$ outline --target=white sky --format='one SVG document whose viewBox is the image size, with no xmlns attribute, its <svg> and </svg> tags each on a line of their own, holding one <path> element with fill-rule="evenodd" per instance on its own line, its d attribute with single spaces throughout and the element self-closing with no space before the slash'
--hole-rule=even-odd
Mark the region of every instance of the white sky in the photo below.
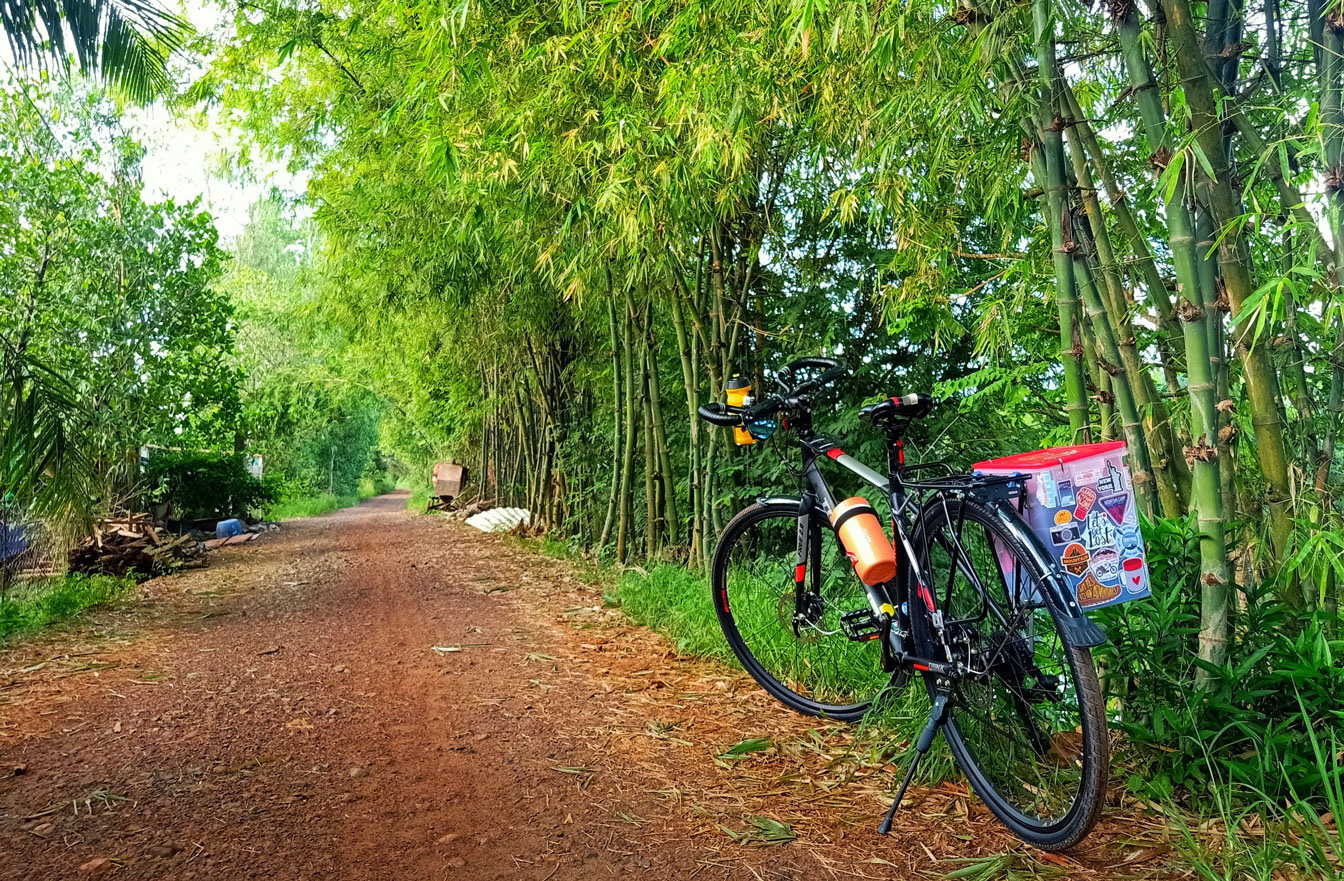
<svg viewBox="0 0 1344 881">
<path fill-rule="evenodd" d="M 275 186 L 290 194 L 301 196 L 306 187 L 306 176 L 295 176 L 279 164 L 255 160 L 245 181 L 221 174 L 223 156 L 237 148 L 239 137 L 216 125 L 199 126 L 193 118 L 174 115 L 161 105 L 129 113 L 136 134 L 147 150 L 142 169 L 146 200 L 155 201 L 168 197 L 184 202 L 200 195 L 204 205 L 211 213 L 223 240 L 228 241 L 240 234 L 246 225 L 249 206 Z"/>
<path fill-rule="evenodd" d="M 242 177 L 225 172 L 225 157 L 236 151 L 240 138 L 212 118 L 202 123 L 197 114 L 176 114 L 157 102 L 153 107 L 132 109 L 128 119 L 147 152 L 142 168 L 146 199 L 153 200 L 169 197 L 183 202 L 201 195 L 204 207 L 213 215 L 222 240 L 226 243 L 239 235 L 246 225 L 249 206 L 276 186 L 288 194 L 299 196 L 306 190 L 307 176 L 290 174 L 281 163 L 268 162 L 253 154 L 253 162 Z M 200 33 L 209 33 L 227 25 L 225 10 L 209 0 L 180 0 L 180 11 Z"/>
<path fill-rule="evenodd" d="M 282 163 L 268 162 L 252 153 L 253 161 L 241 176 L 226 173 L 226 157 L 236 152 L 241 138 L 213 120 L 201 122 L 198 114 L 176 114 L 158 102 L 149 107 L 128 107 L 123 122 L 147 151 L 141 168 L 147 201 L 159 201 L 169 197 L 182 203 L 201 196 L 204 208 L 212 214 L 224 245 L 238 236 L 246 226 L 249 206 L 275 187 L 292 196 L 302 196 L 307 187 L 307 174 L 290 174 Z M 159 0 L 185 17 L 204 35 L 229 26 L 225 11 L 213 0 Z M 7 42 L 0 38 L 0 86 L 29 75 L 17 67 Z M 200 67 L 200 60 L 177 55 L 170 63 L 183 86 L 189 85 Z"/>
</svg>

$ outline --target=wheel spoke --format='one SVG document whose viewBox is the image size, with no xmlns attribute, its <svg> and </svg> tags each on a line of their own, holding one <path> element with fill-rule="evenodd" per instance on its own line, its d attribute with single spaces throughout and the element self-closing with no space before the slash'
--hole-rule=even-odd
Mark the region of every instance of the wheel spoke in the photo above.
<svg viewBox="0 0 1344 881">
<path fill-rule="evenodd" d="M 739 643 L 733 648 L 749 671 L 768 688 L 784 691 L 785 702 L 798 709 L 791 700 L 831 707 L 863 709 L 886 684 L 888 677 L 880 671 L 877 652 L 867 643 L 850 641 L 839 627 L 841 614 L 867 604 L 863 587 L 848 566 L 842 566 L 834 536 L 824 529 L 811 543 L 804 593 L 799 595 L 794 570 L 798 522 L 796 509 L 756 519 L 736 535 L 715 578 L 727 584 L 732 628 Z"/>
</svg>

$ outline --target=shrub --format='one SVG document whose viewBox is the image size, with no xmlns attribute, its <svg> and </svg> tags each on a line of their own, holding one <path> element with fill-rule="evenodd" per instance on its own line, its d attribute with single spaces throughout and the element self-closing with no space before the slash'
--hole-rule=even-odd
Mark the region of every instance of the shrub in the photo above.
<svg viewBox="0 0 1344 881">
<path fill-rule="evenodd" d="M 623 573 L 618 582 L 616 594 L 622 611 L 637 622 L 656 630 L 674 639 L 679 652 L 710 657 L 736 664 L 719 627 L 707 580 L 701 575 L 674 564 L 659 564 L 649 568 L 647 573 L 634 569 Z"/>
<path fill-rule="evenodd" d="M 313 495 L 285 495 L 265 509 L 265 515 L 268 520 L 280 521 L 303 517 L 317 516 L 358 504 L 361 499 L 357 496 L 337 496 L 326 492 Z"/>
<path fill-rule="evenodd" d="M 1229 787 L 1246 798 L 1288 803 L 1301 796 L 1315 803 L 1327 790 L 1313 747 L 1312 732 L 1323 738 L 1344 736 L 1344 708 L 1337 696 L 1344 692 L 1344 670 L 1337 661 L 1344 646 L 1338 637 L 1339 621 L 1334 612 L 1291 610 L 1275 599 L 1274 583 L 1267 582 L 1241 595 L 1243 602 L 1234 617 L 1234 636 L 1225 665 L 1209 668 L 1213 685 L 1202 694 L 1189 688 L 1196 664 L 1199 627 L 1197 553 L 1193 528 L 1185 521 L 1159 521 L 1145 531 L 1154 592 L 1150 599 L 1105 609 L 1103 621 L 1111 641 L 1098 651 L 1105 664 L 1108 689 L 1121 713 L 1113 721 L 1141 750 L 1145 766 L 1130 778 L 1130 787 L 1160 798 L 1186 793 L 1196 803 L 1212 789 Z"/>
<path fill-rule="evenodd" d="M 17 633 L 39 629 L 49 623 L 71 617 L 90 607 L 114 601 L 134 587 L 134 578 L 72 573 L 41 584 L 17 587 L 10 596 L 0 601 L 0 642 Z"/>
<path fill-rule="evenodd" d="M 245 517 L 262 508 L 274 498 L 272 489 L 247 471 L 241 454 L 222 454 L 187 451 L 156 451 L 145 468 L 149 500 L 152 504 L 171 503 L 176 518 L 187 520 Z"/>
</svg>

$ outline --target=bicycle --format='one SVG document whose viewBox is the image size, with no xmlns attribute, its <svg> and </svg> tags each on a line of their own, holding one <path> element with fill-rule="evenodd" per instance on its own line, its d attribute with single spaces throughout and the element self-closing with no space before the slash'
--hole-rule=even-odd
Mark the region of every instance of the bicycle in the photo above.
<svg viewBox="0 0 1344 881">
<path fill-rule="evenodd" d="M 738 660 L 767 692 L 798 713 L 855 722 L 895 695 L 919 673 L 931 703 L 930 713 L 880 831 L 886 835 L 920 761 L 941 731 L 958 766 L 995 816 L 1022 839 L 1044 850 L 1073 847 L 1089 833 L 1099 817 L 1110 766 L 1104 706 L 1090 649 L 1105 642 L 1107 635 L 1084 615 L 1059 568 L 1020 514 L 1024 477 L 957 474 L 945 463 L 906 465 L 903 438 L 912 423 L 934 410 L 933 398 L 917 393 L 862 407 L 860 418 L 885 432 L 888 462 L 886 476 L 845 453 L 836 440 L 813 430 L 813 398 L 849 372 L 835 359 L 806 356 L 778 371 L 779 393 L 740 407 L 709 403 L 698 410 L 706 422 L 769 437 L 776 426 L 793 432 L 802 453 L 799 496 L 760 499 L 737 514 L 725 527 L 713 555 L 711 591 L 720 626 Z M 837 501 L 818 464 L 830 460 L 888 495 L 896 560 L 895 577 L 867 585 L 857 576 L 830 520 Z M 795 375 L 804 370 L 822 372 L 800 383 Z"/>
</svg>

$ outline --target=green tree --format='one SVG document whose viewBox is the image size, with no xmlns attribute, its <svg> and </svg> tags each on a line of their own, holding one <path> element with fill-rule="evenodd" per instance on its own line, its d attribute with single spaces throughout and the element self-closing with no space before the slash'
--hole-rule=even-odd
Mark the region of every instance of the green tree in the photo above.
<svg viewBox="0 0 1344 881">
<path fill-rule="evenodd" d="M 1338 519 L 1343 323 L 1338 277 L 1341 116 L 1338 3 L 1311 2 L 1304 15 L 1248 14 L 1240 4 L 1163 2 L 1159 28 L 1128 1 L 1090 12 L 1070 3 L 742 4 L 682 7 L 633 2 L 468 4 L 446 19 L 433 8 L 275 6 L 243 11 L 196 96 L 222 104 L 261 144 L 312 168 L 309 196 L 325 243 L 323 307 L 367 355 L 371 379 L 411 431 L 418 456 L 446 451 L 475 464 L 486 493 L 526 504 L 549 529 L 630 554 L 673 554 L 701 564 L 727 510 L 780 475 L 695 422 L 694 411 L 736 371 L 758 382 L 788 355 L 823 350 L 854 356 L 860 395 L 915 382 L 960 404 L 934 438 L 965 460 L 1006 447 L 1122 436 L 1129 446 L 1144 512 L 1198 522 L 1201 685 L 1207 686 L 1235 648 L 1237 608 L 1259 583 L 1270 584 L 1293 616 L 1337 604 L 1339 564 L 1322 562 Z"/>
<path fill-rule="evenodd" d="M 211 219 L 194 204 L 148 203 L 142 198 L 136 169 L 142 150 L 123 132 L 102 130 L 109 106 L 97 95 L 30 98 L 7 92 L 0 96 L 0 188 L 7 194 L 0 216 L 0 360 L 6 394 L 0 419 L 5 445 L 4 490 L 78 516 L 128 497 L 138 480 L 138 452 L 143 444 L 181 444 L 209 421 L 228 420 L 237 410 L 236 375 L 228 357 L 233 345 L 230 306 L 211 286 L 224 261 Z M 56 106 L 67 124 L 60 129 L 47 122 Z"/>
<path fill-rule="evenodd" d="M 317 295 L 322 266 L 315 223 L 296 217 L 280 193 L 274 192 L 252 206 L 248 225 L 233 247 L 234 259 L 218 287 L 235 309 L 238 347 L 237 368 L 242 378 L 236 447 L 264 457 L 268 478 L 283 483 L 290 496 L 329 493 L 345 497 L 354 495 L 377 451 L 382 401 L 368 381 L 363 361 L 354 354 L 347 334 L 324 316 Z"/>
</svg>

